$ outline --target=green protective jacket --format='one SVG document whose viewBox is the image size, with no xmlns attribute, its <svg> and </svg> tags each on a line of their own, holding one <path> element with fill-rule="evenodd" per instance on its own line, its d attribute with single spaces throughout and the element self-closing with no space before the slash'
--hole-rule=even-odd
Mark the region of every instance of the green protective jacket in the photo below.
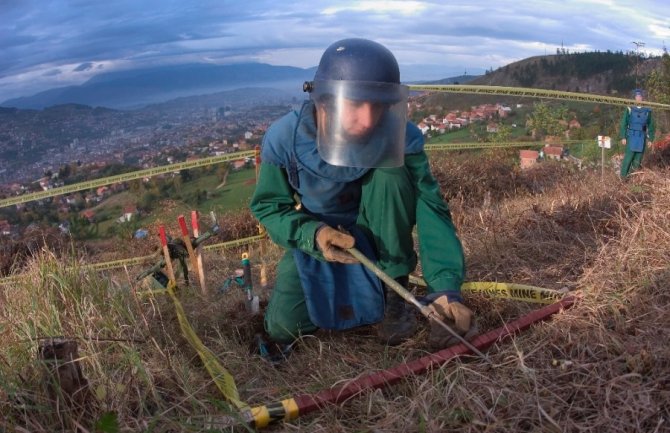
<svg viewBox="0 0 670 433">
<path fill-rule="evenodd" d="M 416 221 L 422 269 L 431 292 L 440 291 L 459 291 L 464 278 L 465 270 L 462 246 L 458 238 L 446 203 L 442 200 L 438 185 L 431 174 L 425 152 L 405 156 L 405 165 L 415 181 L 416 195 Z M 286 249 L 298 248 L 316 257 L 323 257 L 315 244 L 315 232 L 322 223 L 310 215 L 297 209 L 297 193 L 289 184 L 286 171 L 280 167 L 269 164 L 262 163 L 257 187 L 250 206 L 252 211 L 263 225 L 274 242 Z"/>
</svg>

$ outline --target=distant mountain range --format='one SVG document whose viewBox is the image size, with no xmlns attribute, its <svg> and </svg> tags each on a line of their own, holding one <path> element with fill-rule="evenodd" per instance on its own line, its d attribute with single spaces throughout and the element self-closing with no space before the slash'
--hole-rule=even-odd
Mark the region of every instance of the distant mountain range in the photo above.
<svg viewBox="0 0 670 433">
<path fill-rule="evenodd" d="M 100 74 L 80 85 L 50 89 L 31 96 L 9 99 L 2 102 L 0 106 L 24 109 L 41 109 L 57 105 L 70 104 L 78 104 L 119 109 L 136 109 L 152 104 L 158 104 L 184 97 L 204 96 L 237 89 L 246 89 L 247 93 L 252 89 L 263 88 L 268 95 L 273 91 L 292 98 L 303 99 L 302 83 L 313 78 L 316 67 L 306 69 L 286 66 L 275 66 L 257 63 L 245 63 L 228 65 L 193 64 L 166 66 Z M 418 84 L 441 84 L 466 83 L 478 77 L 474 75 L 461 76 L 432 81 L 412 82 Z"/>
<path fill-rule="evenodd" d="M 260 87 L 276 89 L 299 96 L 302 92 L 302 82 L 313 78 L 315 68 L 304 69 L 286 66 L 275 66 L 257 63 L 228 65 L 192 64 L 158 67 L 100 74 L 80 85 L 52 89 L 27 97 L 14 98 L 2 102 L 0 106 L 28 109 L 40 109 L 51 106 L 71 103 L 122 109 L 135 108 L 185 96 L 200 95 L 247 87 Z"/>
<path fill-rule="evenodd" d="M 433 85 L 460 84 L 465 84 L 477 79 L 482 75 L 469 75 L 465 74 L 465 75 L 456 76 L 437 80 L 425 81 L 414 81 L 409 84 Z"/>
</svg>

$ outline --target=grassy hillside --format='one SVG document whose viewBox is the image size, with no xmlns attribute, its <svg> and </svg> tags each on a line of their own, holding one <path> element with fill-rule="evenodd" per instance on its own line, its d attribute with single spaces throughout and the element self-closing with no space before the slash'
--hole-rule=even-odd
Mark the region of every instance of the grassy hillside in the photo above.
<svg viewBox="0 0 670 433">
<path fill-rule="evenodd" d="M 661 58 L 641 58 L 630 53 L 614 52 L 587 52 L 583 53 L 560 54 L 530 57 L 499 68 L 468 82 L 473 85 L 482 85 L 523 87 L 628 97 L 634 88 L 644 86 L 652 71 L 658 69 L 661 64 Z M 501 102 L 511 105 L 532 102 L 529 98 L 478 95 L 434 93 L 425 98 L 425 104 L 432 107 L 439 106 L 460 109 L 465 109 L 478 104 Z"/>
<path fill-rule="evenodd" d="M 670 249 L 670 218 L 661 217 L 670 209 L 669 154 L 648 154 L 645 169 L 625 184 L 610 170 L 602 180 L 599 170 L 578 171 L 570 165 L 548 163 L 528 171 L 519 171 L 511 154 L 442 153 L 433 155 L 433 169 L 450 207 L 465 249 L 469 281 L 502 281 L 568 290 L 581 299 L 576 306 L 508 341 L 497 343 L 488 352 L 494 367 L 472 358 L 451 362 L 425 375 L 412 378 L 283 425 L 269 427 L 269 431 L 341 432 L 540 431 L 668 431 L 670 420 L 670 351 L 665 343 L 670 331 L 670 274 L 666 265 Z M 182 336 L 172 302 L 163 295 L 141 295 L 147 284 L 133 281 L 140 268 L 96 273 L 80 268 L 82 261 L 45 250 L 26 265 L 27 279 L 0 288 L 0 431 L 221 431 L 222 416 L 232 413 L 197 355 Z M 426 323 L 413 340 L 392 349 L 378 343 L 372 326 L 344 332 L 320 332 L 302 339 L 287 362 L 275 368 L 248 350 L 254 335 L 262 326 L 261 319 L 244 313 L 244 293 L 236 288 L 204 297 L 182 285 L 179 294 L 196 333 L 234 377 L 242 400 L 255 406 L 323 389 L 346 380 L 421 357 L 428 352 Z M 57 335 L 77 341 L 80 369 L 87 382 L 86 392 L 70 401 L 50 389 L 47 362 L 39 360 L 38 347 Z M 271 290 L 259 284 L 262 267 L 273 280 L 273 270 L 281 252 L 268 241 L 262 246 L 219 253 L 211 252 L 205 256 L 210 287 L 215 289 L 239 267 L 241 252 L 250 251 L 256 288 L 264 306 Z M 532 304 L 470 295 L 465 300 L 475 310 L 481 331 L 489 331 L 538 307 Z M 228 236 L 244 237 L 255 233 L 248 213 L 224 216 Z"/>
<path fill-rule="evenodd" d="M 659 58 L 646 58 L 627 53 L 609 52 L 592 52 L 561 54 L 531 57 L 502 67 L 472 81 L 471 84 L 488 85 L 506 85 L 591 93 L 602 94 L 611 94 L 616 93 L 628 95 L 632 90 L 640 85 L 649 74 L 651 70 L 657 67 L 659 63 Z M 636 85 L 636 76 L 639 81 Z"/>
</svg>

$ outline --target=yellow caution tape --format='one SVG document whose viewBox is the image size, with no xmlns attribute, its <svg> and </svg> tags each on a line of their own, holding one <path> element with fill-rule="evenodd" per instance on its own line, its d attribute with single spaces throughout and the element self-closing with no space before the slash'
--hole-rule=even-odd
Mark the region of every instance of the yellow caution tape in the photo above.
<svg viewBox="0 0 670 433">
<path fill-rule="evenodd" d="M 174 291 L 175 284 L 172 280 L 168 285 L 167 292 L 172 300 L 176 311 L 181 330 L 184 336 L 196 351 L 216 385 L 227 400 L 239 409 L 247 409 L 249 405 L 241 401 L 239 395 L 236 384 L 233 377 L 218 361 L 211 351 L 204 345 L 195 332 L 188 321 L 182 305 Z"/>
<path fill-rule="evenodd" d="M 155 167 L 79 183 L 0 200 L 0 208 L 103 186 L 181 170 L 193 168 L 256 156 L 255 149 L 218 156 L 202 158 L 197 160 Z M 628 106 L 635 104 L 666 110 L 670 110 L 670 104 L 665 104 L 647 101 L 637 102 L 632 99 L 591 94 L 550 90 L 516 87 L 461 85 L 409 85 L 410 90 L 461 93 L 505 95 L 528 97 L 534 97 Z M 458 144 L 449 144 L 441 145 L 443 149 L 474 148 L 464 146 L 465 143 L 460 143 L 460 148 Z M 498 143 L 495 147 L 517 147 L 525 145 L 518 142 L 508 144 Z M 490 143 L 485 143 L 485 147 L 494 147 Z M 475 143 L 467 143 L 473 146 Z"/>
<path fill-rule="evenodd" d="M 640 105 L 666 110 L 670 110 L 670 105 L 666 104 L 646 101 L 638 102 L 632 99 L 592 94 L 562 91 L 517 87 L 494 86 L 466 85 L 409 85 L 410 90 L 423 91 L 430 91 L 456 93 L 485 94 L 496 95 L 504 95 L 565 100 L 623 106 Z"/>
<path fill-rule="evenodd" d="M 147 296 L 151 296 L 162 295 L 167 294 L 167 289 L 153 289 L 149 290 L 136 291 L 137 296 L 141 296 L 142 297 Z"/>
<path fill-rule="evenodd" d="M 138 257 L 98 263 L 82 265 L 81 268 L 84 269 L 98 271 L 113 269 L 128 266 L 133 266 L 149 262 L 157 259 L 160 255 L 152 254 Z M 205 246 L 204 250 L 216 250 L 233 248 L 250 244 L 257 242 L 267 237 L 267 234 L 262 234 L 240 239 Z M 0 285 L 15 283 L 21 279 L 28 276 L 28 274 L 13 275 L 8 277 L 0 278 Z"/>
<path fill-rule="evenodd" d="M 525 147 L 544 146 L 546 143 L 542 141 L 517 141 L 513 142 L 474 142 L 427 144 L 423 145 L 426 151 L 448 150 L 467 150 L 476 149 L 499 148 L 508 148 Z M 559 145 L 570 145 L 584 143 L 593 143 L 595 146 L 595 140 L 563 140 L 554 144 Z"/>
<path fill-rule="evenodd" d="M 520 284 L 493 282 L 467 282 L 462 285 L 461 290 L 465 292 L 482 294 L 498 298 L 503 298 L 534 303 L 549 304 L 563 297 L 563 293 L 555 290 Z M 98 271 L 107 270 L 127 266 L 132 266 L 156 260 L 157 254 L 93 264 L 85 265 L 81 268 Z M 233 248 L 259 242 L 267 237 L 267 233 L 249 237 L 205 246 L 204 250 L 215 250 Z M 18 282 L 21 278 L 25 278 L 29 274 L 19 274 L 0 279 L 0 286 Z M 426 282 L 421 278 L 410 275 L 410 281 L 417 285 L 426 286 Z"/>
<path fill-rule="evenodd" d="M 246 245 L 254 243 L 262 240 L 267 237 L 266 234 L 261 234 L 241 239 L 229 241 L 217 244 L 208 245 L 203 247 L 205 250 L 210 251 L 222 249 L 227 249 Z"/>
<path fill-rule="evenodd" d="M 242 159 L 246 157 L 252 157 L 256 153 L 252 150 L 233 153 L 219 156 L 203 158 L 191 161 L 160 166 L 102 178 L 56 188 L 8 198 L 0 201 L 0 208 L 18 204 L 66 194 L 121 182 L 144 178 L 167 173 L 172 172 L 230 161 Z"/>
<path fill-rule="evenodd" d="M 520 284 L 496 282 L 465 282 L 461 287 L 461 291 L 467 293 L 479 294 L 496 298 L 507 299 L 532 303 L 550 304 L 563 298 L 564 294 L 560 291 L 533 286 Z M 426 282 L 421 278 L 410 275 L 410 282 L 425 287 L 427 286 Z"/>
<path fill-rule="evenodd" d="M 98 271 L 120 268 L 126 266 L 132 266 L 142 264 L 156 259 L 159 255 L 153 254 L 149 255 L 126 259 L 122 259 L 113 261 L 82 265 L 82 269 Z"/>
<path fill-rule="evenodd" d="M 199 167 L 239 159 L 253 155 L 253 151 L 245 151 L 216 157 L 204 158 L 192 161 L 167 165 L 116 175 L 51 189 L 12 197 L 0 200 L 0 208 L 62 195 L 95 188 L 121 182 L 124 182 L 186 169 Z M 499 148 L 508 148 L 544 145 L 544 142 L 527 142 L 518 141 L 514 142 L 477 142 L 455 143 L 425 144 L 425 151 L 442 150 L 457 150 Z M 565 144 L 591 142 L 594 140 L 565 140 L 556 144 Z"/>
</svg>

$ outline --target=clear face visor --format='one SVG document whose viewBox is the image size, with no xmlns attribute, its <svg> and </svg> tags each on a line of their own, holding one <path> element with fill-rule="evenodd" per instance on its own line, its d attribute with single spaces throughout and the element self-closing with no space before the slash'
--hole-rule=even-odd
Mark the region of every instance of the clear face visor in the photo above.
<svg viewBox="0 0 670 433">
<path fill-rule="evenodd" d="M 317 147 L 320 155 L 327 163 L 337 166 L 374 168 L 379 167 L 397 167 L 402 165 L 404 161 L 405 138 L 407 118 L 407 107 L 408 87 L 399 84 L 371 82 L 337 81 L 324 81 L 314 81 L 311 97 L 316 106 L 317 126 Z"/>
</svg>

